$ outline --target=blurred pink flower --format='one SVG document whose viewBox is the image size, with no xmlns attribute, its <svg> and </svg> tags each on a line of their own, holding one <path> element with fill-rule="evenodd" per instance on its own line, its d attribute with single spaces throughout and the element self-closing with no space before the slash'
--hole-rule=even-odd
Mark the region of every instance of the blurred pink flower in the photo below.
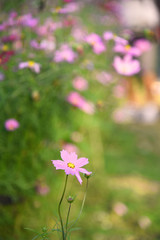
<svg viewBox="0 0 160 240">
<path fill-rule="evenodd" d="M 113 92 L 113 93 L 116 98 L 120 98 L 124 97 L 125 93 L 125 90 L 123 86 L 122 85 L 118 85 L 114 87 Z"/>
<path fill-rule="evenodd" d="M 48 186 L 44 183 L 38 182 L 36 185 L 36 192 L 40 195 L 44 195 L 48 194 L 48 193 L 50 190 L 49 186 Z"/>
<path fill-rule="evenodd" d="M 106 51 L 106 47 L 102 41 L 101 37 L 95 33 L 93 33 L 89 34 L 88 36 L 86 36 L 85 40 L 88 44 L 92 46 L 93 50 L 96 54 L 99 54 L 105 51 Z"/>
<path fill-rule="evenodd" d="M 139 49 L 142 53 L 146 51 L 149 51 L 150 50 L 152 46 L 150 41 L 146 39 L 139 39 L 135 41 L 134 46 Z"/>
<path fill-rule="evenodd" d="M 78 3 L 74 2 L 70 2 L 66 4 L 65 4 L 63 8 L 59 7 L 57 7 L 53 9 L 52 10 L 53 13 L 57 13 L 64 14 L 72 13 L 78 11 L 80 9 L 80 5 Z"/>
<path fill-rule="evenodd" d="M 23 62 L 19 63 L 19 69 L 28 68 L 32 69 L 34 72 L 39 73 L 40 71 L 40 64 L 37 63 L 33 61 L 26 61 L 28 62 Z"/>
<path fill-rule="evenodd" d="M 93 114 L 95 112 L 94 105 L 93 103 L 89 102 L 86 101 L 79 93 L 75 92 L 72 92 L 68 95 L 67 100 L 68 102 L 74 106 L 77 107 L 83 111 L 89 114 Z"/>
<path fill-rule="evenodd" d="M 104 32 L 103 36 L 104 40 L 108 41 L 109 40 L 113 39 L 114 36 L 112 32 L 108 31 Z"/>
<path fill-rule="evenodd" d="M 127 45 L 125 45 L 117 43 L 114 47 L 114 52 L 117 52 L 125 54 L 129 54 L 133 56 L 140 56 L 141 54 L 141 52 L 139 48 L 133 46 Z"/>
<path fill-rule="evenodd" d="M 151 224 L 152 223 L 149 217 L 146 216 L 142 216 L 138 221 L 138 223 L 140 227 L 140 228 L 144 229 L 148 228 Z"/>
<path fill-rule="evenodd" d="M 128 211 L 128 208 L 127 207 L 124 203 L 118 202 L 114 205 L 114 210 L 117 215 L 121 216 L 125 215 Z"/>
<path fill-rule="evenodd" d="M 115 42 L 115 43 L 124 45 L 128 44 L 128 41 L 127 40 L 116 35 L 109 31 L 107 31 L 103 33 L 103 36 L 104 40 L 109 41 L 110 40 L 114 40 Z"/>
<path fill-rule="evenodd" d="M 72 83 L 75 89 L 80 90 L 78 91 L 83 91 L 88 89 L 88 84 L 87 79 L 86 81 L 83 77 L 77 76 L 79 77 L 74 78 Z"/>
<path fill-rule="evenodd" d="M 113 65 L 115 69 L 119 74 L 127 76 L 131 76 L 138 73 L 139 72 L 141 68 L 140 69 L 140 64 L 138 60 L 132 59 L 133 58 L 129 55 L 125 55 L 123 59 L 118 56 L 117 55 L 114 59 Z"/>
<path fill-rule="evenodd" d="M 15 119 L 9 119 L 5 121 L 5 126 L 6 130 L 11 131 L 13 131 L 17 129 L 18 127 L 19 129 L 19 122 Z"/>
<path fill-rule="evenodd" d="M 70 153 L 65 150 L 62 150 L 61 152 L 61 156 L 62 160 L 51 160 L 53 164 L 56 168 L 56 170 L 58 170 L 60 169 L 65 171 L 66 175 L 72 174 L 70 175 L 75 175 L 80 183 L 81 184 L 82 184 L 82 180 L 79 173 L 81 173 L 79 172 L 89 175 L 93 172 L 89 172 L 85 169 L 81 167 L 89 163 L 87 158 L 80 158 L 78 159 L 76 154 L 77 153 L 73 152 Z"/>
<path fill-rule="evenodd" d="M 3 81 L 5 77 L 3 73 L 0 72 L 0 81 Z"/>
<path fill-rule="evenodd" d="M 78 149 L 77 146 L 71 143 L 64 143 L 62 146 L 64 150 L 68 151 L 69 152 L 73 152 L 78 153 Z"/>
<path fill-rule="evenodd" d="M 98 80 L 101 84 L 106 85 L 107 85 L 112 82 L 113 78 L 111 74 L 107 72 L 103 71 L 101 72 L 96 74 L 96 76 L 97 82 Z"/>
<path fill-rule="evenodd" d="M 56 62 L 60 62 L 65 61 L 70 63 L 75 62 L 73 61 L 77 58 L 77 54 L 66 44 L 63 44 L 60 48 L 59 50 L 55 51 L 54 60 Z"/>
<path fill-rule="evenodd" d="M 31 27 L 32 28 L 36 27 L 38 23 L 38 19 L 32 17 L 32 16 L 29 12 L 29 14 L 22 15 L 18 20 L 18 24 L 25 26 Z"/>
</svg>

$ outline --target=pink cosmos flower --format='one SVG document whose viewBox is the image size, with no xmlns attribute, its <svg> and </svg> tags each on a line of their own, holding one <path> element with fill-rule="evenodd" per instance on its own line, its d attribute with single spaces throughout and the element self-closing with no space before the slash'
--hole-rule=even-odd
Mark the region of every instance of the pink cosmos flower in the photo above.
<svg viewBox="0 0 160 240">
<path fill-rule="evenodd" d="M 109 41 L 110 40 L 114 40 L 115 42 L 115 43 L 124 45 L 128 44 L 128 41 L 127 40 L 116 35 L 109 31 L 105 31 L 107 32 L 104 32 L 103 36 L 104 40 Z"/>
<path fill-rule="evenodd" d="M 37 26 L 38 22 L 38 19 L 31 17 L 33 16 L 29 13 L 30 14 L 26 14 L 22 16 L 18 19 L 18 24 L 22 24 L 21 25 L 33 28 Z"/>
<path fill-rule="evenodd" d="M 104 32 L 103 36 L 104 40 L 108 41 L 109 40 L 113 39 L 114 36 L 112 32 L 108 31 Z"/>
<path fill-rule="evenodd" d="M 79 150 L 76 145 L 75 145 L 71 143 L 63 143 L 63 146 L 62 144 L 63 149 L 69 152 L 69 153 L 72 152 L 78 153 L 79 151 Z"/>
<path fill-rule="evenodd" d="M 34 72 L 39 73 L 40 71 L 40 64 L 37 63 L 33 61 L 26 61 L 28 62 L 23 62 L 19 63 L 19 69 L 28 68 L 32 69 Z"/>
<path fill-rule="evenodd" d="M 95 33 L 92 33 L 88 35 L 85 39 L 86 42 L 93 47 L 93 51 L 97 54 L 99 54 L 105 51 L 106 49 L 106 47 L 102 41 L 101 37 Z"/>
<path fill-rule="evenodd" d="M 78 91 L 83 91 L 88 89 L 88 84 L 87 79 L 86 81 L 83 77 L 77 76 L 79 77 L 74 78 L 72 83 L 75 89 L 80 90 Z"/>
<path fill-rule="evenodd" d="M 93 172 L 89 172 L 85 169 L 81 167 L 89 163 L 87 158 L 81 158 L 77 159 L 77 154 L 74 152 L 72 152 L 70 153 L 65 150 L 62 150 L 61 152 L 61 156 L 62 160 L 51 160 L 53 164 L 56 168 L 56 170 L 60 169 L 65 171 L 66 175 L 72 174 L 70 175 L 75 175 L 80 183 L 81 184 L 82 184 L 82 180 L 80 174 L 79 174 L 80 172 L 85 174 L 89 175 Z"/>
<path fill-rule="evenodd" d="M 73 61 L 77 58 L 77 54 L 66 44 L 63 44 L 60 48 L 60 50 L 55 51 L 54 61 L 56 62 L 60 62 L 65 61 L 70 63 L 75 62 Z"/>
<path fill-rule="evenodd" d="M 139 39 L 135 41 L 134 46 L 139 49 L 142 53 L 150 50 L 152 46 L 150 41 L 146 39 Z"/>
<path fill-rule="evenodd" d="M 125 55 L 123 59 L 121 57 L 117 56 L 114 59 L 113 65 L 115 69 L 119 74 L 127 76 L 131 76 L 138 73 L 139 72 L 141 68 L 140 69 L 140 64 L 138 60 L 132 59 L 133 58 L 129 55 Z"/>
<path fill-rule="evenodd" d="M 17 129 L 18 127 L 19 129 L 19 122 L 15 119 L 9 119 L 5 121 L 5 126 L 6 130 L 11 131 L 13 131 Z"/>
<path fill-rule="evenodd" d="M 74 106 L 77 107 L 83 111 L 87 113 L 92 115 L 92 113 L 93 115 L 95 111 L 94 106 L 94 104 L 85 100 L 79 93 L 75 92 L 72 92 L 68 95 L 67 100 L 68 102 Z"/>
<path fill-rule="evenodd" d="M 119 43 L 114 46 L 114 51 L 117 52 L 125 54 L 129 54 L 133 56 L 137 56 L 137 57 L 141 55 L 141 53 L 140 49 L 134 46 L 130 46 L 129 44 L 127 45 L 119 44 Z"/>
</svg>

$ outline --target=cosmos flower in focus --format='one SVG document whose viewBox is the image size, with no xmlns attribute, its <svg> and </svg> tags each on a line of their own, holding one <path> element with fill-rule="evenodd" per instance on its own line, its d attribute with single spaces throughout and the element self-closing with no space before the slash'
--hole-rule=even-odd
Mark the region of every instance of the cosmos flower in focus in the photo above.
<svg viewBox="0 0 160 240">
<path fill-rule="evenodd" d="M 5 121 L 5 126 L 6 130 L 11 131 L 13 131 L 17 129 L 18 127 L 19 129 L 19 122 L 15 119 L 9 119 Z"/>
<path fill-rule="evenodd" d="M 56 168 L 56 170 L 58 170 L 60 169 L 65 171 L 66 175 L 72 174 L 70 175 L 75 175 L 80 183 L 81 184 L 82 184 L 82 180 L 80 174 L 79 174 L 80 172 L 85 174 L 88 175 L 89 175 L 93 172 L 89 172 L 85 169 L 81 167 L 89 163 L 87 158 L 77 158 L 77 154 L 74 152 L 72 152 L 70 153 L 65 150 L 62 150 L 61 152 L 61 156 L 62 160 L 51 160 L 53 164 Z"/>
<path fill-rule="evenodd" d="M 138 73 L 141 70 L 139 61 L 135 59 L 134 59 L 129 55 L 125 55 L 124 58 L 122 58 L 118 56 L 117 55 L 114 59 L 113 65 L 115 69 L 117 72 L 118 73 L 125 76 L 131 76 Z"/>
<path fill-rule="evenodd" d="M 32 69 L 34 72 L 39 73 L 40 71 L 40 64 L 37 63 L 33 61 L 26 61 L 28 62 L 23 62 L 19 63 L 19 69 L 28 68 Z"/>
</svg>

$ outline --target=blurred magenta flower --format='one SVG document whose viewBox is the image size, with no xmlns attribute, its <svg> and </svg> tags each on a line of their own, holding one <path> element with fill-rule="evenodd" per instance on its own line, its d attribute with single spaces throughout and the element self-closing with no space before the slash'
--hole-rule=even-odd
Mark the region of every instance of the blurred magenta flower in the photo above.
<svg viewBox="0 0 160 240">
<path fill-rule="evenodd" d="M 124 45 L 128 44 L 128 41 L 127 40 L 116 35 L 109 31 L 107 31 L 103 33 L 103 36 L 104 40 L 109 41 L 110 40 L 114 40 L 115 42 L 115 43 Z"/>
<path fill-rule="evenodd" d="M 139 39 L 135 41 L 134 46 L 138 48 L 142 53 L 146 51 L 149 51 L 150 50 L 152 46 L 150 41 L 146 39 Z"/>
<path fill-rule="evenodd" d="M 134 59 L 129 55 L 125 55 L 124 58 L 122 58 L 118 56 L 117 55 L 114 59 L 113 65 L 115 69 L 119 74 L 127 76 L 131 76 L 138 73 L 141 70 L 139 61 L 135 59 Z"/>
<path fill-rule="evenodd" d="M 141 53 L 140 49 L 134 46 L 128 45 L 130 44 L 125 45 L 117 43 L 114 47 L 114 52 L 118 52 L 124 54 L 129 54 L 133 56 L 137 56 L 137 57 L 141 55 Z"/>
<path fill-rule="evenodd" d="M 109 40 L 113 39 L 114 36 L 112 32 L 108 31 L 104 32 L 103 36 L 104 40 L 108 41 Z"/>
<path fill-rule="evenodd" d="M 74 152 L 72 152 L 70 153 L 65 150 L 62 150 L 61 152 L 61 156 L 62 160 L 51 160 L 53 164 L 56 168 L 56 170 L 58 170 L 60 169 L 65 171 L 66 175 L 72 174 L 70 175 L 75 175 L 80 183 L 81 184 L 82 184 L 82 180 L 79 173 L 81 173 L 79 172 L 89 175 L 93 172 L 89 172 L 85 169 L 81 167 L 89 163 L 87 158 L 77 158 L 77 154 Z"/>
<path fill-rule="evenodd" d="M 77 107 L 83 111 L 87 113 L 92 115 L 92 113 L 93 115 L 95 111 L 94 106 L 94 104 L 85 100 L 79 93 L 75 92 L 72 92 L 68 95 L 67 100 L 68 102 L 74 106 Z"/>
<path fill-rule="evenodd" d="M 28 68 L 32 69 L 34 72 L 39 73 L 40 71 L 40 64 L 37 63 L 33 61 L 26 61 L 28 62 L 23 62 L 19 63 L 19 69 Z"/>
<path fill-rule="evenodd" d="M 75 62 L 73 61 L 77 58 L 77 54 L 71 49 L 73 48 L 70 48 L 68 44 L 65 44 L 61 45 L 60 49 L 56 51 L 55 50 L 54 61 L 56 62 L 60 62 L 65 61 L 70 63 Z"/>
<path fill-rule="evenodd" d="M 96 54 L 99 54 L 105 51 L 106 51 L 106 47 L 102 41 L 101 37 L 97 34 L 96 33 L 92 33 L 90 34 L 87 36 L 86 36 L 85 40 L 88 44 L 92 46 L 93 50 Z"/>
<path fill-rule="evenodd" d="M 6 130 L 11 131 L 13 131 L 17 129 L 18 127 L 19 129 L 19 122 L 15 119 L 9 119 L 5 121 L 5 126 Z"/>
<path fill-rule="evenodd" d="M 72 13 L 78 11 L 80 9 L 80 5 L 78 3 L 74 2 L 70 2 L 66 4 L 65 4 L 63 8 L 59 7 L 57 7 L 53 9 L 52 10 L 53 13 L 57 13 L 64 14 Z"/>
<path fill-rule="evenodd" d="M 88 84 L 87 79 L 86 81 L 83 77 L 77 76 L 77 77 L 73 79 L 72 83 L 74 88 L 80 91 L 83 91 L 88 89 Z"/>
<path fill-rule="evenodd" d="M 4 75 L 4 74 L 0 72 L 0 81 L 3 81 L 5 76 Z"/>
<path fill-rule="evenodd" d="M 27 14 L 20 16 L 17 22 L 19 24 L 23 26 L 26 26 L 32 28 L 36 27 L 38 23 L 38 19 L 31 17 L 33 16 L 29 13 L 30 14 Z"/>
</svg>

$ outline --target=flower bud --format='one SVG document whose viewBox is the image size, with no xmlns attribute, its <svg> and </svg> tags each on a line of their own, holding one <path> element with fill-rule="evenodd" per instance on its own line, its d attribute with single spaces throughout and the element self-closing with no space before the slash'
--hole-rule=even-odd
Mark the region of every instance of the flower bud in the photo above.
<svg viewBox="0 0 160 240">
<path fill-rule="evenodd" d="M 73 202 L 75 198 L 73 196 L 69 196 L 67 199 L 68 203 L 72 203 Z"/>
<path fill-rule="evenodd" d="M 84 177 L 88 179 L 95 174 L 92 173 L 90 174 L 84 174 Z"/>
</svg>

